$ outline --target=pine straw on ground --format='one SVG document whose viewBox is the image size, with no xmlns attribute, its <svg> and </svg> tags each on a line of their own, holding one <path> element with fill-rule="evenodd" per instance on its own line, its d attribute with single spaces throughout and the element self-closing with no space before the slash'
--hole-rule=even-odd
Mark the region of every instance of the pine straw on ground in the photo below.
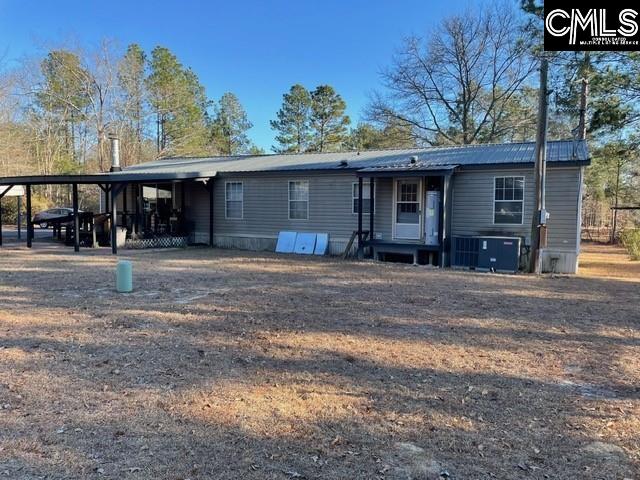
<svg viewBox="0 0 640 480">
<path fill-rule="evenodd" d="M 580 276 L 529 277 L 438 270 L 413 266 L 204 249 L 133 253 L 136 291 L 122 296 L 113 292 L 115 260 L 102 251 L 74 254 L 67 249 L 43 247 L 30 251 L 5 248 L 0 254 L 0 477 L 15 479 L 287 479 L 568 478 L 619 479 L 640 476 L 640 263 L 630 264 L 621 251 L 605 247 L 586 247 Z"/>
</svg>

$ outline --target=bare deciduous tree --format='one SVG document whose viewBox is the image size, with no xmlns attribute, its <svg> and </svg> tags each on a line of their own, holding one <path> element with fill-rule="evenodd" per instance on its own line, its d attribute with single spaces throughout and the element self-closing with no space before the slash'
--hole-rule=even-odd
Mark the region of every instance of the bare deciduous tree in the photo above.
<svg viewBox="0 0 640 480">
<path fill-rule="evenodd" d="M 387 123 L 392 121 L 411 126 L 415 138 L 427 144 L 468 144 L 480 141 L 495 141 L 509 135 L 508 115 L 514 99 L 535 69 L 536 62 L 529 54 L 528 46 L 520 37 L 519 20 L 512 8 L 504 4 L 494 4 L 477 11 L 471 11 L 448 18 L 426 38 L 411 37 L 407 39 L 394 57 L 392 66 L 382 73 L 386 94 L 374 93 L 367 113 L 371 120 Z"/>
</svg>

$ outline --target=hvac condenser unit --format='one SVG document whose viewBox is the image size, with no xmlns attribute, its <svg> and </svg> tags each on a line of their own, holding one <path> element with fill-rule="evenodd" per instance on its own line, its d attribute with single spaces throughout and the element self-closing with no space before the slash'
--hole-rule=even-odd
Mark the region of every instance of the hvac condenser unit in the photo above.
<svg viewBox="0 0 640 480">
<path fill-rule="evenodd" d="M 519 267 L 521 237 L 505 237 L 491 236 L 479 237 L 453 237 L 452 265 L 458 267 L 464 267 L 475 269 L 488 271 L 511 272 L 516 272 Z"/>
<path fill-rule="evenodd" d="M 478 264 L 478 269 L 486 269 L 491 271 L 512 272 L 517 272 L 519 265 L 520 245 L 521 239 L 518 237 L 480 237 Z"/>
</svg>

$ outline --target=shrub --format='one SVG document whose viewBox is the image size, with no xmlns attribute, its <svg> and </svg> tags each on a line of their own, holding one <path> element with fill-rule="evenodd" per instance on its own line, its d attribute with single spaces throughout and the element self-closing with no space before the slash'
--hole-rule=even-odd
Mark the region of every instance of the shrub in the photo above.
<svg viewBox="0 0 640 480">
<path fill-rule="evenodd" d="M 2 215 L 2 224 L 15 224 L 17 216 L 17 201 L 16 197 L 3 196 L 1 203 Z M 0 187 L 1 191 L 3 187 Z"/>
<path fill-rule="evenodd" d="M 629 254 L 633 260 L 640 260 L 640 228 L 636 228 L 634 229 L 625 229 L 621 235 L 621 239 L 622 243 L 626 248 L 628 250 Z"/>
</svg>

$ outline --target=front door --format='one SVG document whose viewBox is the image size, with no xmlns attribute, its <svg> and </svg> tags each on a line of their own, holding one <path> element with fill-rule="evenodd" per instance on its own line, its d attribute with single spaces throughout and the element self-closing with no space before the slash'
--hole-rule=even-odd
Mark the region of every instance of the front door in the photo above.
<svg viewBox="0 0 640 480">
<path fill-rule="evenodd" d="M 397 239 L 406 239 L 417 240 L 421 238 L 421 179 L 402 179 L 395 182 L 395 214 L 394 237 Z"/>
</svg>

